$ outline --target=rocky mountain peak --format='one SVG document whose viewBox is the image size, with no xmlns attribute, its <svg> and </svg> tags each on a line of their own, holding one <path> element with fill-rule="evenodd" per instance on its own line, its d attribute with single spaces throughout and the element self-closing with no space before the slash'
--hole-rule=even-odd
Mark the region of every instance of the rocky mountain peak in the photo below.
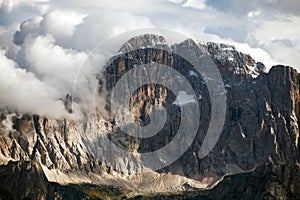
<svg viewBox="0 0 300 200">
<path fill-rule="evenodd" d="M 128 51 L 140 48 L 149 48 L 153 47 L 165 49 L 168 47 L 168 44 L 166 40 L 163 36 L 161 36 L 154 34 L 146 34 L 142 35 L 133 37 L 129 40 L 120 48 L 119 52 L 128 52 Z"/>
<path fill-rule="evenodd" d="M 203 43 L 197 44 L 189 39 L 177 44 L 169 46 L 163 37 L 156 35 L 143 35 L 131 39 L 121 47 L 120 52 L 128 51 L 128 59 L 124 56 L 116 57 L 113 62 L 106 68 L 105 80 L 101 81 L 109 92 L 123 75 L 137 64 L 143 64 L 155 62 L 171 66 L 186 77 L 199 97 L 198 102 L 202 113 L 200 125 L 196 136 L 191 146 L 180 158 L 170 165 L 160 170 L 152 171 L 145 175 L 135 174 L 141 169 L 133 165 L 137 157 L 125 157 L 121 155 L 112 154 L 107 148 L 97 146 L 104 143 L 106 137 L 120 147 L 137 155 L 150 150 L 159 149 L 172 141 L 180 124 L 179 116 L 180 112 L 178 106 L 171 103 L 177 98 L 166 88 L 152 84 L 145 85 L 136 90 L 129 103 L 131 110 L 126 113 L 120 113 L 125 117 L 134 115 L 136 121 L 143 125 L 149 123 L 149 116 L 153 110 L 154 105 L 165 106 L 168 110 L 168 122 L 156 136 L 144 139 L 137 138 L 120 131 L 118 121 L 105 118 L 101 114 L 94 119 L 87 118 L 83 121 L 77 122 L 65 119 L 57 120 L 28 113 L 18 114 L 4 110 L 0 112 L 0 165 L 0 171 L 5 183 L 14 178 L 6 173 L 15 173 L 19 176 L 22 171 L 32 171 L 44 179 L 41 174 L 45 175 L 47 180 L 64 184 L 70 183 L 91 182 L 98 184 L 114 185 L 142 193 L 153 192 L 174 192 L 190 190 L 211 189 L 226 176 L 227 182 L 233 174 L 246 174 L 256 170 L 263 166 L 267 166 L 268 170 L 258 172 L 264 174 L 276 170 L 275 176 L 280 180 L 287 180 L 295 174 L 299 175 L 299 169 L 297 173 L 286 168 L 281 174 L 281 166 L 298 165 L 300 159 L 299 154 L 300 80 L 298 71 L 288 66 L 274 66 L 267 74 L 263 64 L 254 60 L 251 56 L 238 51 L 231 45 L 211 43 Z M 211 152 L 202 159 L 198 155 L 209 123 L 211 102 L 207 88 L 200 75 L 193 70 L 193 66 L 174 53 L 176 48 L 187 47 L 192 54 L 194 45 L 200 45 L 200 53 L 211 55 L 225 83 L 227 104 L 224 128 L 217 143 Z M 72 97 L 68 94 L 64 100 L 67 111 L 71 112 Z M 250 179 L 256 181 L 254 185 L 261 184 L 254 174 Z M 231 191 L 223 182 L 220 187 L 227 187 L 226 191 Z M 239 188 L 245 188 L 237 184 L 231 184 Z M 104 102 L 107 106 L 109 110 L 109 102 Z M 12 186 L 4 188 L 10 191 Z M 152 47 L 161 47 L 164 49 L 156 49 Z M 293 191 L 290 187 L 287 191 Z"/>
<path fill-rule="evenodd" d="M 226 67 L 235 74 L 237 74 L 246 75 L 246 74 L 250 75 L 254 78 L 265 71 L 266 70 L 264 65 L 260 62 L 256 63 L 255 61 L 250 55 L 239 52 L 233 45 L 231 45 L 220 43 L 206 42 L 208 43 L 201 43 L 200 45 L 209 52 L 212 57 L 223 66 Z"/>
<path fill-rule="evenodd" d="M 197 48 L 199 48 L 201 53 L 205 54 L 209 54 L 214 59 L 217 64 L 220 63 L 221 66 L 226 67 L 225 71 L 229 71 L 236 75 L 248 75 L 255 79 L 259 74 L 266 72 L 266 69 L 263 63 L 255 61 L 250 55 L 239 52 L 233 45 L 223 44 L 224 43 L 203 42 L 199 42 L 193 40 L 189 38 L 177 44 L 169 45 L 164 37 L 159 35 L 151 34 L 147 34 L 134 37 L 129 40 L 121 47 L 120 52 L 126 52 L 137 49 L 156 48 L 174 51 L 179 48 L 188 50 L 190 54 L 194 54 L 194 45 L 198 45 Z"/>
</svg>

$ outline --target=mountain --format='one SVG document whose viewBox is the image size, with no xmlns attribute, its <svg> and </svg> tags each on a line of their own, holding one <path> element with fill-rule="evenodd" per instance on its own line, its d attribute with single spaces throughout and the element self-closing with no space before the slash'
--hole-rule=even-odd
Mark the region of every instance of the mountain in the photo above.
<svg viewBox="0 0 300 200">
<path fill-rule="evenodd" d="M 1 179 L 0 190 L 3 199 L 10 198 L 16 199 L 28 197 L 44 199 L 53 197 L 57 193 L 63 198 L 77 198 L 63 195 L 65 190 L 74 191 L 81 187 L 77 197 L 85 198 L 89 194 L 82 192 L 99 187 L 114 187 L 104 190 L 96 189 L 91 192 L 101 195 L 93 197 L 104 198 L 101 194 L 118 190 L 117 198 L 147 198 L 151 199 L 168 198 L 239 199 L 298 199 L 300 194 L 299 179 L 299 91 L 300 81 L 298 71 L 292 67 L 279 65 L 273 67 L 267 72 L 263 63 L 255 61 L 251 56 L 238 51 L 231 45 L 211 43 L 196 43 L 189 39 L 178 44 L 168 45 L 163 36 L 151 35 L 144 35 L 130 39 L 120 49 L 120 53 L 110 60 L 100 78 L 98 94 L 104 100 L 94 116 L 87 115 L 80 121 L 69 119 L 54 119 L 29 113 L 18 113 L 9 109 L 2 109 L 0 116 L 0 175 Z M 125 73 L 139 65 L 155 63 L 169 66 L 184 76 L 193 89 L 198 99 L 200 118 L 196 134 L 192 143 L 176 161 L 161 169 L 144 171 L 145 166 L 139 165 L 142 161 L 152 167 L 152 160 L 144 161 L 139 157 L 142 153 L 155 151 L 171 143 L 182 124 L 180 104 L 187 104 L 186 99 L 178 103 L 178 98 L 174 92 L 160 84 L 142 84 L 129 99 L 129 111 L 119 110 L 112 116 L 112 105 L 110 101 L 114 88 Z M 205 156 L 199 155 L 213 115 L 212 94 L 223 90 L 210 91 L 206 83 L 210 79 L 193 67 L 193 63 L 206 56 L 210 57 L 220 73 L 225 89 L 222 94 L 226 97 L 226 106 L 224 124 L 221 134 L 212 150 Z M 135 123 L 144 126 L 151 124 L 151 115 L 158 112 L 154 107 L 167 108 L 166 122 L 157 134 L 148 138 L 140 138 L 124 133 L 120 128 L 127 119 L 133 118 Z M 116 154 L 107 148 L 107 138 L 125 152 L 131 152 L 130 156 L 123 152 Z M 181 81 L 180 77 L 175 76 L 173 81 L 169 81 L 170 86 L 180 89 Z M 65 101 L 66 109 L 71 112 L 72 97 L 68 94 Z M 144 69 L 136 70 L 134 76 L 139 77 L 148 72 L 146 65 Z M 195 119 L 190 119 L 184 122 L 187 127 L 192 127 Z M 164 74 L 163 68 L 158 68 L 155 73 Z M 195 110 L 187 110 L 188 116 L 193 116 Z M 187 61 L 182 55 L 189 55 L 191 60 Z M 172 153 L 179 151 L 184 147 L 177 147 Z M 41 189 L 37 190 L 37 183 Z"/>
</svg>

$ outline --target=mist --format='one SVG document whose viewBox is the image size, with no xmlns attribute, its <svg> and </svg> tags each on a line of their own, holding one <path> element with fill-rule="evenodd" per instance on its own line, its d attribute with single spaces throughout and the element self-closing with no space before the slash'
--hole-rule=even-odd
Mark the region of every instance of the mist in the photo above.
<svg viewBox="0 0 300 200">
<path fill-rule="evenodd" d="M 18 112 L 28 112 L 57 118 L 66 117 L 72 117 L 91 108 L 97 82 L 96 77 L 110 56 L 118 52 L 101 53 L 97 54 L 97 66 L 90 62 L 88 56 L 95 47 L 109 39 L 120 34 L 139 29 L 152 28 L 157 28 L 173 30 L 199 41 L 209 41 L 226 43 L 235 45 L 238 50 L 250 54 L 255 60 L 265 63 L 269 70 L 272 65 L 279 64 L 290 65 L 299 69 L 300 57 L 300 29 L 298 25 L 300 21 L 299 13 L 293 10 L 298 1 L 289 0 L 286 4 L 281 1 L 251 1 L 253 2 L 230 1 L 225 5 L 217 1 L 191 0 L 184 1 L 170 0 L 153 0 L 141 1 L 135 0 L 125 1 L 117 0 L 108 2 L 92 0 L 85 1 L 55 0 L 38 0 L 22 1 L 0 0 L 0 103 Z M 68 113 L 65 108 L 63 100 L 67 94 L 73 94 L 74 114 Z M 116 41 L 115 49 L 121 47 L 123 41 Z"/>
</svg>

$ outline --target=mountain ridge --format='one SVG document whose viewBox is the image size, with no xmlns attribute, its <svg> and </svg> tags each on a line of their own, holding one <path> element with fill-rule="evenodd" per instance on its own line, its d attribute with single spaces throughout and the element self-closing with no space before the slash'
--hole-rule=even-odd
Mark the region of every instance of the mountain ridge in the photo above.
<svg viewBox="0 0 300 200">
<path fill-rule="evenodd" d="M 198 130 L 197 136 L 189 150 L 170 166 L 144 176 L 134 177 L 135 172 L 125 166 L 117 168 L 116 164 L 107 162 L 104 157 L 97 155 L 90 142 L 83 137 L 83 132 L 90 133 L 99 128 L 110 135 L 114 140 L 123 142 L 122 133 L 117 132 L 114 122 L 106 118 L 99 118 L 96 125 L 89 121 L 80 128 L 74 121 L 65 119 L 56 120 L 31 114 L 18 114 L 1 111 L 0 159 L 2 165 L 7 164 L 9 160 L 20 161 L 36 160 L 40 162 L 47 177 L 48 181 L 58 180 L 57 175 L 53 177 L 59 170 L 68 177 L 77 173 L 83 175 L 78 179 L 101 184 L 115 184 L 119 181 L 119 186 L 143 192 L 147 192 L 146 188 L 152 185 L 151 181 L 137 180 L 155 177 L 162 180 L 165 186 L 161 188 L 161 192 L 173 192 L 184 191 L 188 188 L 206 188 L 229 175 L 255 171 L 257 167 L 265 165 L 296 165 L 299 161 L 299 96 L 300 77 L 297 71 L 291 67 L 279 65 L 273 67 L 266 74 L 264 64 L 255 61 L 251 56 L 238 52 L 233 46 L 221 44 L 210 43 L 206 45 L 200 44 L 201 48 L 212 57 L 222 76 L 227 93 L 227 112 L 224 129 L 216 146 L 210 154 L 202 159 L 198 158 L 196 153 L 201 145 L 209 116 L 210 101 L 202 79 L 195 79 L 195 76 L 187 76 L 204 98 L 201 102 L 202 110 L 208 116 L 203 116 L 202 128 Z M 175 68 L 181 66 L 181 73 L 188 75 L 192 74 L 193 67 L 174 54 L 155 49 L 155 45 L 166 45 L 165 42 L 156 42 L 163 39 L 152 35 L 148 35 L 148 40 L 154 39 L 154 45 L 143 49 L 136 49 L 141 43 L 143 46 L 143 38 L 136 38 L 130 41 L 135 44 L 122 47 L 127 51 L 125 58 L 117 57 L 109 67 L 118 72 L 130 69 L 137 59 L 139 64 L 155 61 L 162 64 L 168 64 Z M 162 104 L 171 100 L 163 94 L 169 94 L 169 91 L 163 88 L 159 88 L 162 92 L 158 96 L 151 92 L 146 95 L 145 91 L 153 91 L 156 87 L 149 85 L 137 90 L 137 99 L 131 100 L 146 99 L 140 107 L 131 102 L 131 107 L 135 109 L 138 118 L 147 120 L 144 115 L 152 112 L 152 107 L 145 108 L 153 100 Z M 176 119 L 171 126 L 166 128 L 163 137 L 166 141 L 162 141 L 156 138 L 145 141 L 127 137 L 128 142 L 121 147 L 142 152 L 154 148 L 159 148 L 174 137 L 173 133 L 176 129 Z M 107 73 L 105 86 L 108 91 L 118 81 Z M 68 180 L 61 180 L 62 184 L 72 183 L 72 177 Z M 153 182 L 158 185 L 152 188 L 149 192 L 157 190 L 160 182 Z M 177 46 L 185 44 L 189 45 L 191 41 L 187 40 Z"/>
</svg>

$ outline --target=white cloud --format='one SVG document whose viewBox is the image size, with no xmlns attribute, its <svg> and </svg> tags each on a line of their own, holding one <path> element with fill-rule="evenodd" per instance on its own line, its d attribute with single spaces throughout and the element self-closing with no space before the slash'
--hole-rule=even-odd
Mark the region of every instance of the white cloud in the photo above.
<svg viewBox="0 0 300 200">
<path fill-rule="evenodd" d="M 17 55 L 20 48 L 16 45 L 14 44 L 13 40 L 13 36 L 18 26 L 17 24 L 12 24 L 14 25 L 6 26 L 0 26 L 0 49 L 4 49 L 6 50 L 6 54 L 9 58 L 16 59 L 16 55 Z"/>
<path fill-rule="evenodd" d="M 167 0 L 170 2 L 179 4 L 180 3 L 184 3 L 186 1 L 184 0 Z"/>
<path fill-rule="evenodd" d="M 72 89 L 72 85 L 77 72 L 83 62 L 87 57 L 85 53 L 76 52 L 72 50 L 68 49 L 63 49 L 61 46 L 55 45 L 55 40 L 50 34 L 45 36 L 39 36 L 35 38 L 28 38 L 24 45 L 25 59 L 29 65 L 28 69 L 34 72 L 40 76 L 40 78 L 54 85 L 58 88 L 65 88 L 66 92 L 70 91 Z"/>
<path fill-rule="evenodd" d="M 9 13 L 13 11 L 16 7 L 23 6 L 28 6 L 37 8 L 42 10 L 46 10 L 49 7 L 48 4 L 44 4 L 50 1 L 48 0 L 0 0 L 0 8 L 6 12 Z"/>
<path fill-rule="evenodd" d="M 75 30 L 76 26 L 82 23 L 84 18 L 86 15 L 73 11 L 66 11 L 56 10 L 46 14 L 42 16 L 37 16 L 31 19 L 29 19 L 23 22 L 20 27 L 20 31 L 17 31 L 14 39 L 17 44 L 22 44 L 25 38 L 29 35 L 51 34 L 59 43 L 64 43 L 67 38 L 71 38 Z"/>
<path fill-rule="evenodd" d="M 40 25 L 43 18 L 42 16 L 37 16 L 31 19 L 26 20 L 20 24 L 20 30 L 15 32 L 14 37 L 14 41 L 17 45 L 22 44 L 26 37 L 31 34 L 40 34 Z"/>
<path fill-rule="evenodd" d="M 183 7 L 188 7 L 197 9 L 201 10 L 206 9 L 205 0 L 187 0 L 183 5 Z"/>
<path fill-rule="evenodd" d="M 76 25 L 78 25 L 82 23 L 85 16 L 85 15 L 72 11 L 65 11 L 55 10 L 55 11 L 45 14 L 41 25 L 43 28 L 45 33 L 49 33 L 56 37 L 56 38 L 65 37 L 70 37 L 73 35 Z"/>
<path fill-rule="evenodd" d="M 260 41 L 260 44 L 257 46 L 264 49 L 279 63 L 293 66 L 300 70 L 300 43 L 297 41 L 300 41 L 300 29 L 298 25 L 300 22 L 300 17 L 296 16 L 277 16 L 277 21 L 265 21 L 259 24 L 256 29 L 253 30 L 253 36 L 256 41 Z M 289 44 L 286 43 L 289 41 Z"/>
<path fill-rule="evenodd" d="M 265 21 L 260 24 L 259 23 L 257 27 L 254 31 L 254 33 L 257 39 L 262 41 L 269 42 L 276 39 L 285 39 L 283 38 L 292 39 L 298 39 L 300 34 L 300 29 L 299 25 L 300 21 L 300 17 L 294 16 L 286 16 L 280 15 L 279 17 L 278 15 L 276 20 Z"/>
<path fill-rule="evenodd" d="M 257 61 L 255 62 L 260 62 L 264 63 L 268 71 L 272 66 L 273 66 L 279 63 L 268 53 L 268 52 L 263 49 L 259 48 L 254 48 L 250 46 L 246 43 L 244 43 L 228 42 L 231 43 L 235 46 L 237 50 L 242 52 L 245 53 L 249 54 Z"/>
<path fill-rule="evenodd" d="M 5 56 L 2 50 L 0 64 L 1 70 L 5 70 L 6 76 L 11 78 L 8 72 L 15 77 L 16 82 L 12 82 L 12 88 L 3 84 L 1 88 L 1 94 L 13 90 L 18 91 L 17 81 L 26 82 L 22 86 L 23 95 L 29 94 L 42 102 L 47 102 L 47 94 L 51 105 L 56 105 L 57 101 L 55 99 L 63 97 L 66 93 L 71 93 L 74 79 L 79 68 L 90 50 L 98 44 L 115 35 L 136 29 L 153 27 L 169 29 L 191 36 L 200 41 L 208 41 L 228 43 L 235 45 L 242 52 L 251 54 L 256 61 L 263 61 L 268 67 L 279 62 L 297 67 L 300 62 L 300 30 L 298 25 L 300 21 L 298 9 L 299 1 L 290 0 L 284 1 L 268 0 L 260 1 L 256 0 L 244 2 L 237 0 L 220 1 L 212 0 L 208 1 L 202 0 L 118 0 L 108 1 L 88 0 L 84 1 L 64 0 L 6 0 L 0 0 L 0 41 L 0 47 L 5 49 Z M 82 91 L 89 90 L 89 81 L 93 79 L 88 74 L 95 74 L 98 69 L 83 69 Z M 4 73 L 1 72 L 1 81 L 5 78 Z M 29 89 L 35 84 L 38 86 L 33 90 Z M 57 103 L 57 109 L 61 107 L 61 103 Z M 0 95 L 9 98 L 14 96 L 6 95 Z M 38 102 L 32 101 L 40 107 Z M 29 101 L 27 96 L 24 101 Z M 24 107 L 27 103 L 21 103 Z M 17 45 L 13 44 L 13 39 Z"/>
<path fill-rule="evenodd" d="M 252 18 L 257 16 L 261 14 L 261 11 L 259 10 L 251 10 L 253 11 L 249 11 L 247 15 L 249 18 Z"/>
<path fill-rule="evenodd" d="M 107 11 L 101 10 L 101 12 L 91 14 L 84 19 L 84 23 L 78 25 L 76 29 L 72 38 L 70 38 L 69 45 L 71 47 L 80 50 L 92 49 L 98 44 L 116 35 L 129 31 L 137 29 L 146 28 L 151 28 L 156 27 L 149 18 L 142 15 L 123 13 L 125 12 L 117 12 Z"/>
<path fill-rule="evenodd" d="M 36 11 L 40 12 L 44 12 L 48 10 L 49 8 L 49 0 L 0 0 L 0 10 L 4 11 L 5 13 L 9 14 L 15 10 L 19 9 L 20 8 L 30 8 Z"/>
<path fill-rule="evenodd" d="M 20 112 L 25 112 L 36 113 L 42 115 L 46 115 L 54 117 L 59 117 L 67 115 L 62 102 L 58 100 L 59 95 L 56 90 L 56 89 L 37 79 L 33 73 L 28 72 L 24 69 L 22 69 L 12 60 L 8 59 L 5 55 L 5 51 L 1 50 L 0 53 L 0 58 L 1 62 L 0 69 L 1 73 L 0 74 L 0 102 Z"/>
</svg>

